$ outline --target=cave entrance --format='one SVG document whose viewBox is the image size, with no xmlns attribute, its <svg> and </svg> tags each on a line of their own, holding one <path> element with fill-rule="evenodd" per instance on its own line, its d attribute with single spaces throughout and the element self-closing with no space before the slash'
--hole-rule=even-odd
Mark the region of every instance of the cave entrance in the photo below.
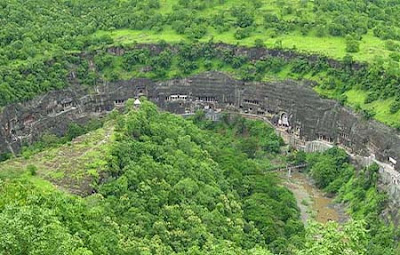
<svg viewBox="0 0 400 255">
<path fill-rule="evenodd" d="M 290 127 L 288 115 L 286 112 L 282 112 L 284 113 L 281 113 L 279 117 L 278 124 L 280 126 L 286 127 Z"/>
<path fill-rule="evenodd" d="M 124 106 L 125 100 L 123 99 L 118 99 L 114 101 L 114 105 L 117 106 Z"/>
</svg>

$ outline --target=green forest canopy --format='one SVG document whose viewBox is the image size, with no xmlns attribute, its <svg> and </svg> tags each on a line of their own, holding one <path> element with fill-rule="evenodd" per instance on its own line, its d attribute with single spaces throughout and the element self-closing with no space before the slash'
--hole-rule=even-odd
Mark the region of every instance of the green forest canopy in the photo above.
<svg viewBox="0 0 400 255">
<path fill-rule="evenodd" d="M 282 1 L 268 0 L 134 0 L 123 1 L 117 0 L 103 1 L 93 0 L 59 0 L 55 1 L 43 0 L 24 2 L 13 0 L 4 0 L 0 6 L 0 19 L 2 26 L 0 37 L 0 65 L 7 65 L 31 58 L 44 58 L 62 51 L 81 51 L 88 46 L 96 45 L 98 39 L 92 37 L 93 34 L 113 37 L 123 41 L 127 39 L 145 42 L 154 42 L 160 39 L 178 42 L 181 38 L 198 39 L 214 37 L 227 43 L 233 43 L 244 40 L 247 45 L 258 39 L 268 42 L 271 46 L 280 40 L 288 48 L 296 47 L 301 50 L 316 50 L 325 55 L 342 58 L 346 51 L 356 53 L 361 46 L 362 50 L 355 56 L 357 60 L 371 60 L 378 55 L 388 56 L 391 50 L 398 50 L 397 42 L 400 38 L 400 22 L 396 15 L 400 12 L 399 0 L 382 0 L 376 1 L 358 0 L 354 1 L 340 0 L 286 0 Z M 103 30 L 110 33 L 98 33 Z"/>
<path fill-rule="evenodd" d="M 157 79 L 185 76 L 205 70 L 222 70 L 248 80 L 303 78 L 317 81 L 320 85 L 316 89 L 320 94 L 350 105 L 368 118 L 372 117 L 394 127 L 400 127 L 399 59 L 400 54 L 398 9 L 400 5 L 398 0 L 369 1 L 365 0 L 349 1 L 324 0 L 308 1 L 286 0 L 282 1 L 264 0 L 241 1 L 237 0 L 180 1 L 174 0 L 89 1 L 40 0 L 24 2 L 13 0 L 7 0 L 0 3 L 0 19 L 2 26 L 0 34 L 0 106 L 30 99 L 39 94 L 68 86 L 72 71 L 77 74 L 82 84 L 93 85 L 101 78 L 112 80 L 144 76 Z M 104 57 L 106 48 L 112 45 L 132 47 L 135 43 L 180 43 L 180 40 L 235 44 L 291 50 L 303 52 L 305 57 L 312 52 L 317 52 L 323 60 L 317 67 L 301 58 L 292 59 L 289 63 L 282 63 L 282 59 L 271 59 L 269 64 L 253 63 L 246 64 L 246 60 L 240 57 L 231 63 L 226 59 L 217 62 L 213 57 L 201 59 L 186 54 L 182 63 L 174 61 L 177 56 L 171 57 L 165 54 L 155 59 L 142 59 L 129 51 L 123 60 L 113 60 L 111 55 Z M 355 74 L 345 69 L 327 69 L 325 56 L 330 56 L 348 63 L 354 61 L 368 61 L 370 67 L 361 69 Z M 91 70 L 87 57 L 98 53 L 96 70 Z M 144 73 L 133 65 L 150 66 L 155 70 L 149 74 Z M 127 68 L 129 72 L 122 72 L 121 67 Z M 169 70 L 169 64 L 177 65 Z"/>
<path fill-rule="evenodd" d="M 168 113 L 160 113 L 152 103 L 143 102 L 140 111 L 131 111 L 125 115 L 115 115 L 115 132 L 109 147 L 108 164 L 101 181 L 93 183 L 95 194 L 85 198 L 73 196 L 55 190 L 47 191 L 33 185 L 26 178 L 1 181 L 0 188 L 0 254 L 220 254 L 225 251 L 232 254 L 252 254 L 257 251 L 267 255 L 269 249 L 277 253 L 293 251 L 295 247 L 301 245 L 304 231 L 294 197 L 287 189 L 280 186 L 277 177 L 273 174 L 260 175 L 261 171 L 271 165 L 264 155 L 273 155 L 278 151 L 282 141 L 271 128 L 260 122 L 251 122 L 242 120 L 227 130 L 231 135 L 224 136 L 214 132 L 202 130 L 191 122 Z M 250 132 L 253 137 L 239 138 L 242 132 Z M 254 137 L 265 137 L 257 142 Z M 7 165 L 3 165 L 3 171 L 7 169 Z"/>
<path fill-rule="evenodd" d="M 106 156 L 112 160 L 101 162 L 103 171 L 92 184 L 96 194 L 83 198 L 40 186 L 47 182 L 34 175 L 42 171 L 31 164 L 20 177 L 0 178 L 0 254 L 272 254 L 396 254 L 398 235 L 391 226 L 386 226 L 380 218 L 387 197 L 376 190 L 377 166 L 356 173 L 342 152 L 336 148 L 323 153 L 293 159 L 307 161 L 311 175 L 324 190 L 338 195 L 338 199 L 348 204 L 352 216 L 356 219 L 343 227 L 331 222 L 325 226 L 312 224 L 305 230 L 299 219 L 299 212 L 292 194 L 281 186 L 278 177 L 264 171 L 276 157 L 282 142 L 270 128 L 261 123 L 237 119 L 216 124 L 205 121 L 199 116 L 191 122 L 159 111 L 147 101 L 139 112 L 133 111 L 115 117 L 116 132 Z M 316 80 L 320 85 L 315 88 L 321 95 L 334 98 L 359 110 L 365 118 L 373 117 L 392 126 L 400 127 L 400 94 L 399 85 L 400 35 L 400 0 L 357 1 L 333 0 L 286 0 L 282 1 L 262 0 L 241 1 L 237 0 L 110 0 L 40 0 L 30 1 L 6 0 L 0 3 L 0 106 L 23 101 L 50 90 L 67 87 L 72 71 L 83 86 L 92 86 L 103 79 L 112 81 L 137 77 L 156 79 L 178 78 L 209 70 L 221 70 L 247 81 L 291 78 Z M 214 46 L 220 41 L 230 44 L 302 51 L 304 55 L 287 60 L 277 57 L 254 61 L 230 51 L 221 51 Z M 157 43 L 164 48 L 160 54 L 133 47 L 137 43 Z M 116 56 L 107 52 L 109 46 L 126 47 L 125 55 Z M 339 68 L 332 68 L 324 55 L 343 61 Z M 309 52 L 321 54 L 315 62 L 307 61 Z M 354 67 L 354 60 L 368 62 L 369 66 Z M 166 43 L 178 48 L 177 54 L 172 54 Z"/>
<path fill-rule="evenodd" d="M 26 174 L 0 178 L 0 254 L 75 254 L 250 254 L 344 254 L 395 254 L 394 230 L 383 223 L 379 217 L 385 197 L 376 192 L 376 168 L 370 168 L 364 177 L 353 171 L 344 152 L 336 148 L 321 154 L 306 155 L 299 153 L 287 160 L 294 163 L 308 162 L 311 174 L 317 179 L 326 175 L 331 177 L 321 187 L 338 194 L 340 198 L 349 203 L 356 221 L 351 221 L 342 228 L 332 222 L 325 225 L 313 223 L 304 230 L 294 196 L 281 183 L 274 173 L 266 172 L 272 165 L 271 160 L 279 160 L 282 141 L 269 126 L 262 122 L 226 116 L 218 123 L 205 120 L 203 114 L 198 113 L 192 121 L 167 113 L 159 112 L 153 104 L 144 101 L 139 111 L 130 110 L 124 115 L 113 113 L 111 122 L 115 125 L 115 132 L 104 157 L 109 159 L 105 170 L 99 173 L 103 178 L 93 180 L 94 194 L 84 198 L 43 186 L 43 182 L 37 181 L 41 174 L 41 169 L 31 171 L 34 166 L 28 166 Z M 14 165 L 12 160 L 1 165 L 3 171 L 7 171 L 7 163 Z M 315 175 L 319 168 L 325 165 L 325 172 Z M 368 202 L 362 199 L 369 196 Z"/>
</svg>

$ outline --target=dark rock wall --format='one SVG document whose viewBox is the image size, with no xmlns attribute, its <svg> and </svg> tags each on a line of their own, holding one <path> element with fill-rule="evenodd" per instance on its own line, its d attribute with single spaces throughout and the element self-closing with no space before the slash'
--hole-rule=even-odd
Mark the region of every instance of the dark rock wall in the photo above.
<svg viewBox="0 0 400 255">
<path fill-rule="evenodd" d="M 341 144 L 355 154 L 366 156 L 373 155 L 380 161 L 389 163 L 389 157 L 400 163 L 400 137 L 391 129 L 374 121 L 366 121 L 348 109 L 341 106 L 335 101 L 320 98 L 312 89 L 308 82 L 291 81 L 261 82 L 241 82 L 219 72 L 210 72 L 188 78 L 176 80 L 157 82 L 146 79 L 137 79 L 112 83 L 106 83 L 90 89 L 74 86 L 63 90 L 51 92 L 25 103 L 10 105 L 4 108 L 0 116 L 0 153 L 10 152 L 18 152 L 24 143 L 31 143 L 47 132 L 61 135 L 65 133 L 70 122 L 86 123 L 89 119 L 101 116 L 115 108 L 122 107 L 127 99 L 144 95 L 163 109 L 180 114 L 193 112 L 199 109 L 210 108 L 216 110 L 240 111 L 246 113 L 256 114 L 267 118 L 276 125 L 279 125 L 295 136 L 305 141 L 310 141 L 318 139 Z M 395 169 L 400 169 L 398 162 Z"/>
</svg>

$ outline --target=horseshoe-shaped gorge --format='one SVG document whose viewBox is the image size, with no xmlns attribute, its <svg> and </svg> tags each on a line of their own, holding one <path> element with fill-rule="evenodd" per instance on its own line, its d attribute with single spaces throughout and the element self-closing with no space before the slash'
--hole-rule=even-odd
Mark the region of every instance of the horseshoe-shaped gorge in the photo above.
<svg viewBox="0 0 400 255">
<path fill-rule="evenodd" d="M 90 89 L 77 86 L 51 92 L 27 102 L 10 105 L 4 108 L 0 117 L 1 121 L 0 152 L 18 152 L 22 145 L 31 143 L 47 132 L 61 135 L 65 133 L 70 122 L 85 123 L 91 119 L 103 116 L 114 109 L 122 107 L 129 98 L 147 97 L 162 109 L 173 113 L 185 115 L 201 110 L 205 110 L 216 119 L 221 112 L 236 112 L 265 119 L 276 128 L 290 145 L 310 152 L 323 150 L 337 144 L 346 150 L 358 164 L 366 166 L 375 162 L 380 165 L 380 169 L 382 187 L 389 193 L 395 205 L 400 204 L 400 138 L 396 131 L 378 122 L 364 119 L 350 109 L 333 100 L 323 99 L 312 89 L 313 83 L 309 81 L 297 81 L 291 80 L 267 82 L 242 82 L 220 72 L 208 72 L 187 78 L 164 81 L 153 81 L 149 79 L 133 79 L 128 81 L 108 82 Z"/>
<path fill-rule="evenodd" d="M 90 0 L 2 0 L 0 4 L 0 173 L 0 255 L 54 255 L 187 255 L 308 255 L 313 254 L 400 255 L 400 85 L 400 0 Z"/>
</svg>

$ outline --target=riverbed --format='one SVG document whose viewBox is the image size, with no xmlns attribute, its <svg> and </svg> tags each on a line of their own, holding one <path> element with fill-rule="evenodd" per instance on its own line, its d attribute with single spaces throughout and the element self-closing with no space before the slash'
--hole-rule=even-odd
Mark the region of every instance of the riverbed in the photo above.
<svg viewBox="0 0 400 255">
<path fill-rule="evenodd" d="M 301 218 L 304 224 L 307 224 L 308 220 L 313 219 L 321 223 L 325 223 L 329 221 L 335 221 L 339 223 L 345 222 L 348 218 L 345 212 L 345 209 L 343 205 L 335 203 L 332 198 L 329 197 L 323 192 L 315 186 L 310 178 L 305 174 L 300 172 L 292 173 L 290 177 L 282 173 L 282 178 L 284 181 L 284 185 L 292 191 L 297 201 L 297 204 L 300 209 L 301 213 Z"/>
</svg>

